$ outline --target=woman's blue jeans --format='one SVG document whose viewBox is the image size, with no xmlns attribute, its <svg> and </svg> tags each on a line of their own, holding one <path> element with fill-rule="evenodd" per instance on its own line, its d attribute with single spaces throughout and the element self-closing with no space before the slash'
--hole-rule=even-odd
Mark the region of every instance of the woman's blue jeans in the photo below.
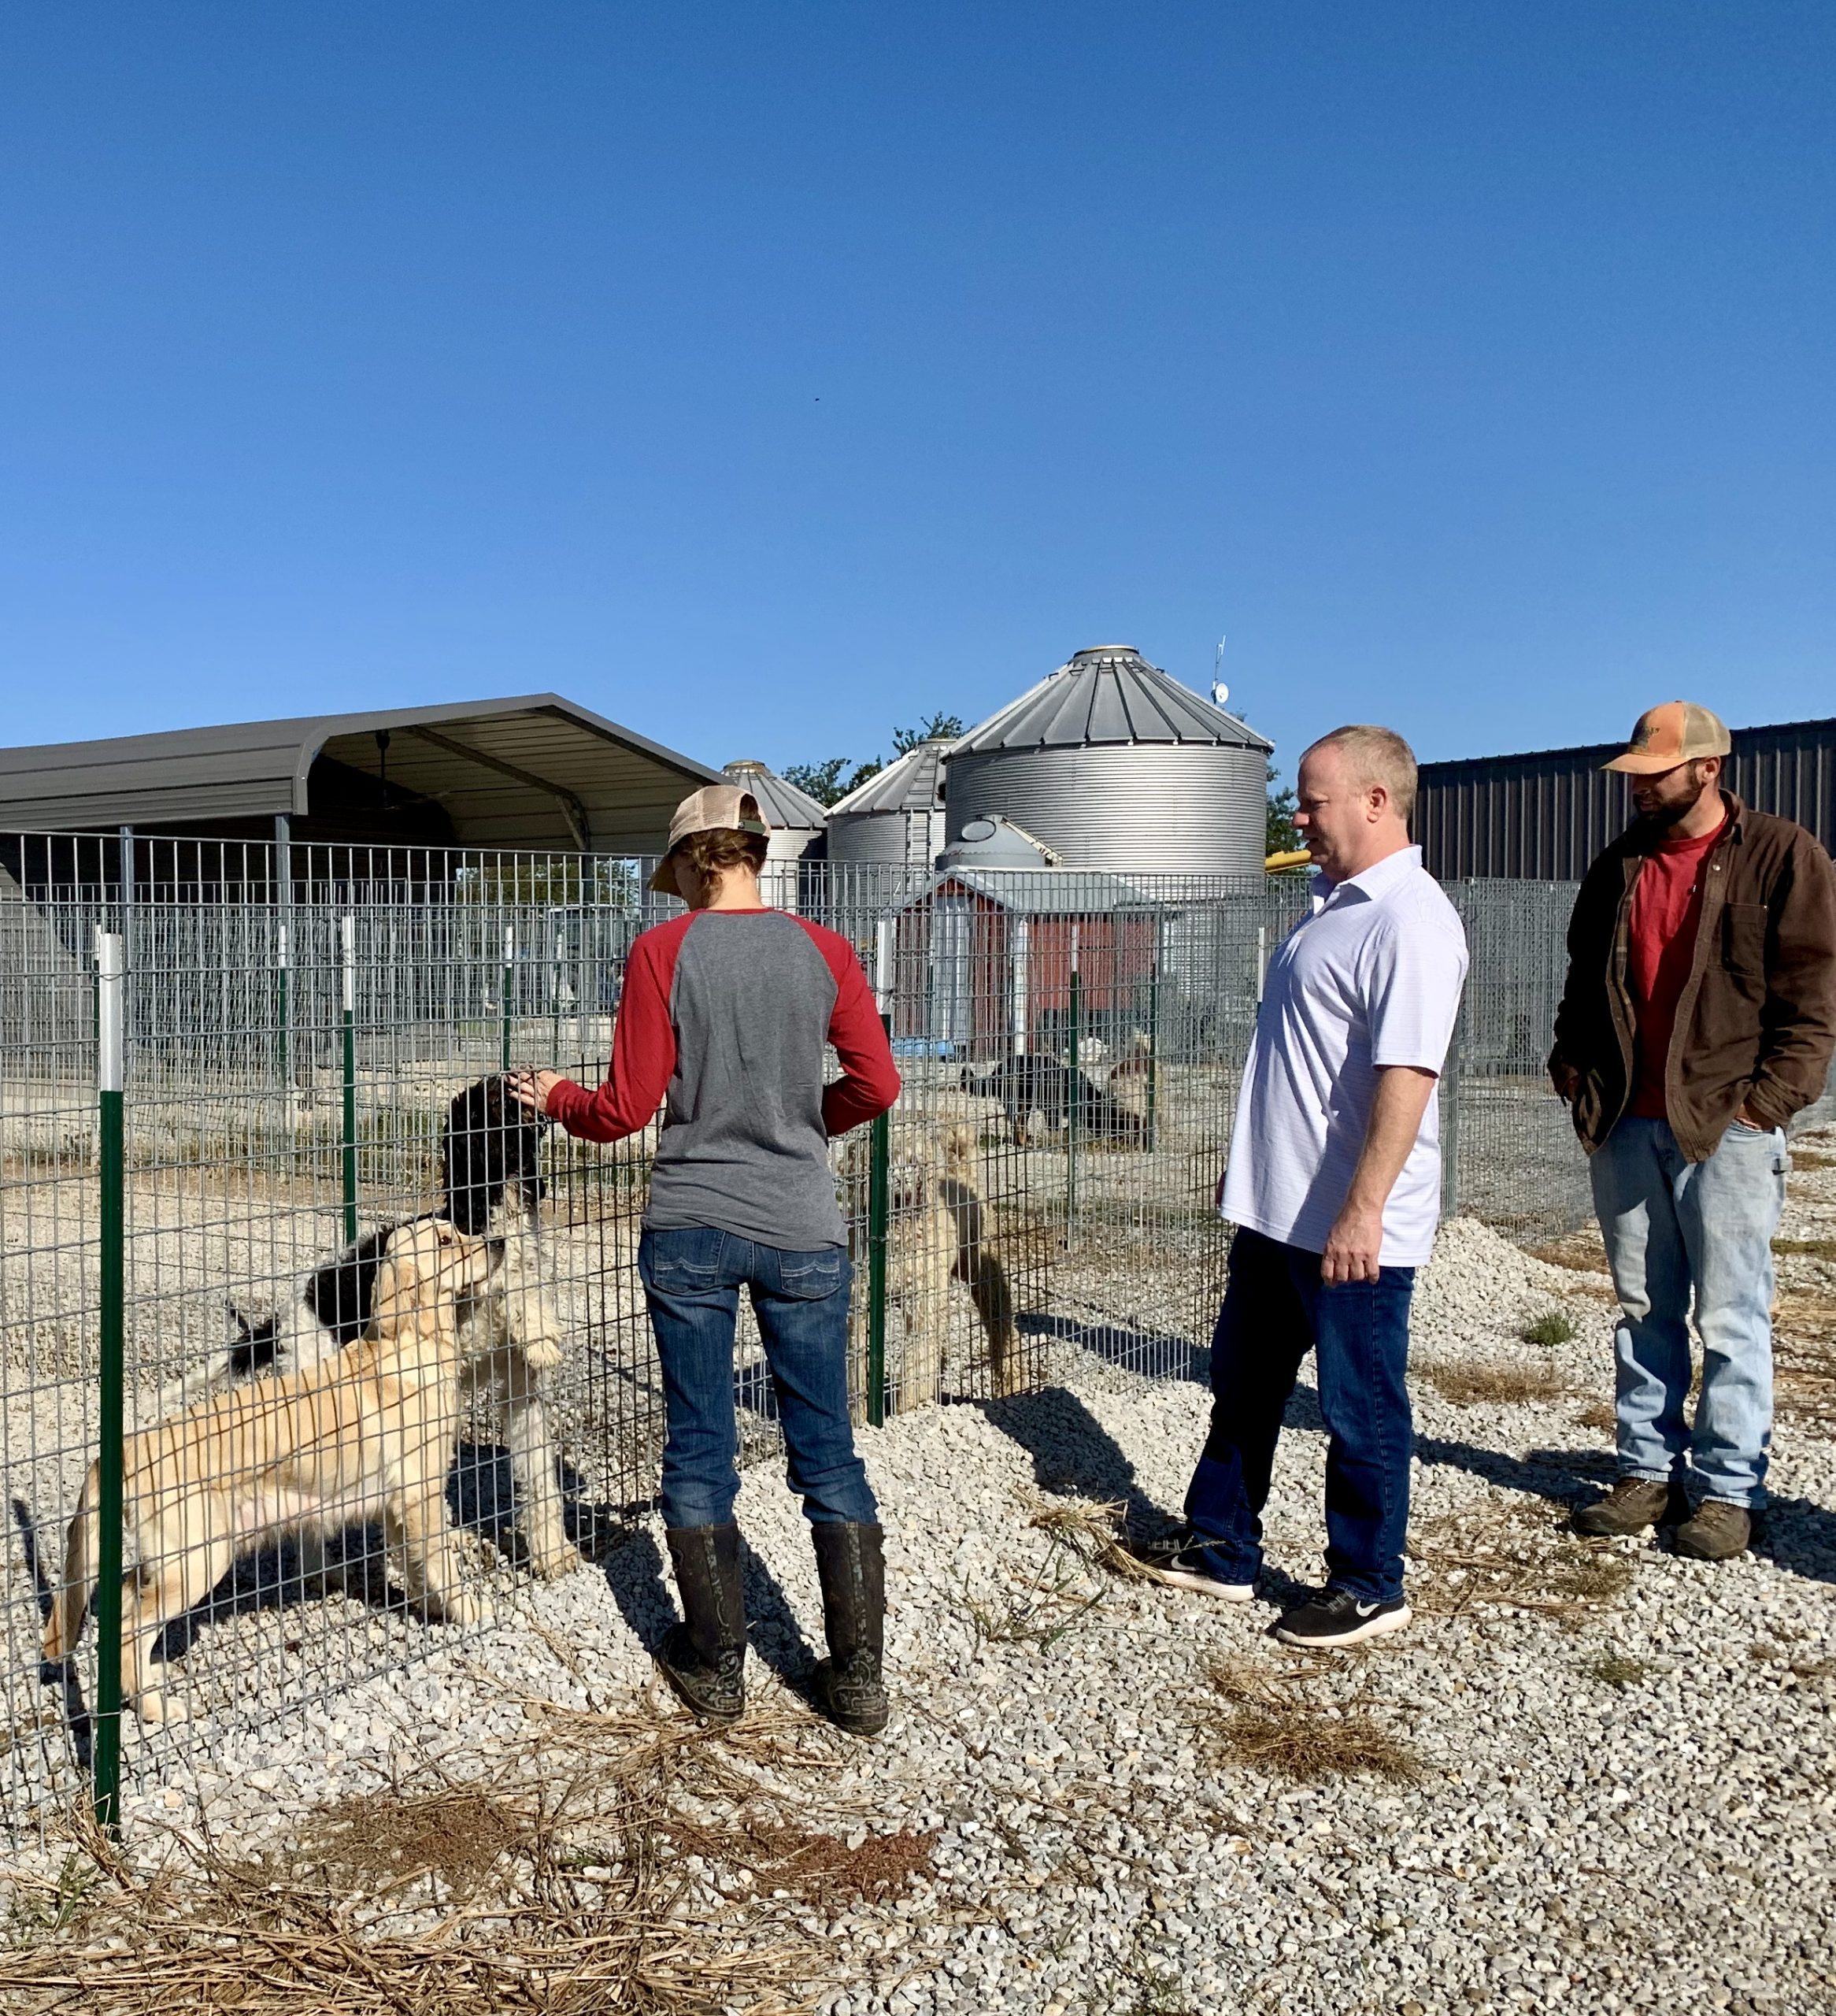
<svg viewBox="0 0 1836 2016">
<path fill-rule="evenodd" d="M 1350 1590 L 1364 1601 L 1387 1601 L 1401 1594 L 1413 1429 L 1405 1382 L 1413 1269 L 1383 1267 L 1378 1281 L 1323 1285 L 1320 1254 L 1239 1228 L 1231 1246 L 1227 1288 L 1212 1347 L 1212 1410 L 1209 1433 L 1186 1497 L 1186 1514 L 1216 1573 L 1228 1583 L 1252 1583 L 1262 1566 L 1261 1523 L 1281 1423 L 1305 1352 L 1315 1350 L 1319 1400 L 1329 1436 L 1326 1485 L 1328 1584 Z"/>
<path fill-rule="evenodd" d="M 729 1522 L 738 1494 L 738 1432 L 734 1390 L 734 1347 L 740 1287 L 749 1288 L 771 1373 L 787 1451 L 788 1480 L 812 1522 L 878 1523 L 878 1508 L 853 1443 L 846 1384 L 850 1264 L 839 1247 L 802 1252 L 773 1248 L 710 1227 L 645 1232 L 637 1256 L 664 1381 L 667 1435 L 662 1462 L 661 1503 L 665 1526 L 672 1530 Z"/>
</svg>

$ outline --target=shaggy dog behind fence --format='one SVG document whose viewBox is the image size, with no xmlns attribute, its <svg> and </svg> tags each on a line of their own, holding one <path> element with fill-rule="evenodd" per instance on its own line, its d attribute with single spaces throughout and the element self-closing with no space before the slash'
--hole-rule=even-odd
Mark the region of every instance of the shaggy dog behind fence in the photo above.
<svg viewBox="0 0 1836 2016">
<path fill-rule="evenodd" d="M 177 1718 L 183 1704 L 168 1704 L 146 1662 L 157 1635 L 205 1597 L 243 1553 L 290 1533 L 324 1533 L 379 1518 L 409 1597 L 450 1621 L 472 1621 L 476 1601 L 461 1588 L 445 1492 L 461 1409 L 456 1301 L 483 1285 L 502 1256 L 495 1244 L 432 1220 L 398 1229 L 376 1272 L 373 1318 L 359 1340 L 305 1369 L 246 1381 L 128 1438 L 124 1445 L 124 1531 L 130 1567 L 124 1588 L 121 1640 L 122 1688 L 144 1721 Z M 91 1463 L 68 1532 L 64 1584 L 44 1629 L 43 1657 L 60 1663 L 74 1651 L 99 1569 L 99 1464 Z"/>
<path fill-rule="evenodd" d="M 517 1521 L 531 1570 L 545 1578 L 561 1576 L 581 1563 L 563 1521 L 557 1454 L 549 1421 L 543 1377 L 561 1363 L 561 1328 L 539 1279 L 534 1221 L 544 1188 L 541 1169 L 542 1123 L 505 1094 L 501 1077 L 477 1080 L 451 1101 L 442 1142 L 444 1220 L 468 1235 L 491 1234 L 502 1240 L 503 1260 L 479 1289 L 461 1297 L 457 1315 L 461 1381 L 465 1398 L 486 1390 L 502 1395 Z M 231 1369 L 241 1375 L 270 1368 L 298 1369 L 351 1343 L 368 1325 L 379 1272 L 396 1240 L 423 1220 L 372 1230 L 310 1275 L 298 1299 L 273 1315 L 254 1321 L 232 1310 L 243 1334 L 231 1353 Z"/>
<path fill-rule="evenodd" d="M 887 1281 L 888 1307 L 901 1318 L 902 1339 L 890 1353 L 887 1370 L 898 1410 L 935 1402 L 941 1391 L 952 1279 L 967 1285 L 987 1343 L 991 1388 L 997 1397 L 1012 1392 L 1020 1375 L 1011 1285 L 994 1247 L 994 1222 L 977 1178 L 975 1131 L 966 1125 L 898 1117 L 891 1124 Z M 848 1167 L 854 1225 L 864 1227 L 868 1176 L 864 1129 L 850 1150 Z M 861 1352 L 866 1344 L 866 1297 L 855 1296 L 853 1347 Z M 853 1240 L 857 1265 L 865 1264 L 864 1240 L 858 1230 Z"/>
<path fill-rule="evenodd" d="M 1094 1084 L 1082 1069 L 1035 1052 L 1003 1057 L 989 1065 L 964 1065 L 959 1076 L 963 1091 L 1000 1101 L 1014 1143 L 1023 1147 L 1031 1143 L 1033 1115 L 1039 1114 L 1049 1132 L 1063 1131 L 1074 1112 L 1084 1137 L 1139 1146 L 1143 1135 L 1143 1117 Z"/>
</svg>

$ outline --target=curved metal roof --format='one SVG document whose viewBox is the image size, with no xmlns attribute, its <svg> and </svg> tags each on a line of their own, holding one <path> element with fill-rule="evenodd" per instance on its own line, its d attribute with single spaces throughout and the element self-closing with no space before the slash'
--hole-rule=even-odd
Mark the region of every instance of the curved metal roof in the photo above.
<svg viewBox="0 0 1836 2016">
<path fill-rule="evenodd" d="M 1020 825 L 1000 814 L 968 821 L 960 838 L 945 848 L 938 858 L 938 865 L 958 870 L 974 869 L 1017 869 L 1037 870 L 1059 865 L 1058 854 Z"/>
<path fill-rule="evenodd" d="M 1005 749 L 1037 749 L 1120 744 L 1205 744 L 1272 750 L 1273 745 L 1240 720 L 1198 695 L 1146 660 L 1131 646 L 1116 644 L 1082 650 L 1053 673 L 949 747 L 949 757 Z"/>
<path fill-rule="evenodd" d="M 690 791 L 723 775 L 550 692 L 464 703 L 225 724 L 85 742 L 0 749 L 0 831 L 83 831 L 130 825 L 189 831 L 278 814 L 311 822 L 317 792 L 331 798 L 341 778 L 373 795 L 384 813 L 405 807 L 436 807 L 459 845 L 646 851 L 663 843 L 674 806 Z"/>
<path fill-rule="evenodd" d="M 950 739 L 942 738 L 921 742 L 831 807 L 829 815 L 881 813 L 926 813 L 940 809 L 943 803 L 942 758 L 954 745 Z"/>
<path fill-rule="evenodd" d="M 737 759 L 724 765 L 725 776 L 753 795 L 768 824 L 776 830 L 824 830 L 828 813 L 819 802 L 755 759 Z"/>
</svg>

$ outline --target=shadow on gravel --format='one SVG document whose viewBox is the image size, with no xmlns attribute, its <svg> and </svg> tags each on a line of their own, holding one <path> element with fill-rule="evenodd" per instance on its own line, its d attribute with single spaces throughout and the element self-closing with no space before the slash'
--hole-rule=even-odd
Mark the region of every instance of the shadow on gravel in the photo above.
<svg viewBox="0 0 1836 2016">
<path fill-rule="evenodd" d="M 1520 1458 L 1457 1441 L 1418 1435 L 1415 1451 L 1421 1462 L 1458 1468 L 1502 1488 L 1540 1496 L 1556 1504 L 1575 1504 L 1610 1484 L 1616 1472 L 1612 1455 L 1597 1449 L 1534 1450 Z"/>
<path fill-rule="evenodd" d="M 518 1568 L 527 1567 L 526 1548 L 515 1521 L 520 1506 L 509 1450 L 502 1445 L 460 1442 L 448 1482 L 446 1499 L 455 1524 L 486 1539 Z M 560 1469 L 562 1520 L 570 1540 L 591 1559 L 620 1545 L 631 1530 L 619 1508 L 586 1497 L 582 1475 L 564 1460 Z M 642 1503 L 622 1510 L 642 1513 L 648 1506 Z"/>
<path fill-rule="evenodd" d="M 1184 1338 L 1135 1331 L 1115 1325 L 1080 1323 L 1064 1316 L 1035 1311 L 1020 1314 L 1016 1326 L 1022 1333 L 1070 1343 L 1104 1362 L 1153 1380 L 1209 1384 L 1209 1348 L 1194 1345 Z"/>
<path fill-rule="evenodd" d="M 1836 1514 L 1806 1499 L 1772 1499 L 1768 1506 L 1754 1552 L 1782 1569 L 1806 1578 L 1836 1584 Z"/>
<path fill-rule="evenodd" d="M 817 1658 L 783 1592 L 768 1566 L 742 1539 L 742 1569 L 749 1641 L 759 1658 L 779 1677 L 800 1692 Z"/>
<path fill-rule="evenodd" d="M 1057 1495 L 1124 1502 L 1126 1523 L 1131 1533 L 1157 1533 L 1173 1523 L 1172 1517 L 1142 1492 L 1131 1460 L 1074 1392 L 1057 1387 L 1010 1399 L 976 1402 L 989 1421 L 1025 1450 L 1032 1459 L 1035 1480 L 1041 1488 Z"/>
<path fill-rule="evenodd" d="M 1617 1471 L 1612 1454 L 1597 1450 L 1536 1450 L 1520 1458 L 1461 1443 L 1418 1436 L 1416 1451 L 1422 1462 L 1457 1467 L 1501 1488 L 1539 1496 L 1557 1506 L 1578 1506 L 1610 1486 Z M 1753 1551 L 1786 1571 L 1808 1579 L 1836 1584 L 1836 1514 L 1805 1498 L 1773 1498 L 1760 1521 Z"/>
</svg>

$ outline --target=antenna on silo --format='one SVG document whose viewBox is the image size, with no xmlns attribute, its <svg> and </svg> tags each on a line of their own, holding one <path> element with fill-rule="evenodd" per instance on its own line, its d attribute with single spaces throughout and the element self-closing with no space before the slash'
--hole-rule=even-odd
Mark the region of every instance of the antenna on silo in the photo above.
<svg viewBox="0 0 1836 2016">
<path fill-rule="evenodd" d="M 1221 666 L 1228 636 L 1221 636 L 1214 658 L 1214 676 L 1211 691 L 1212 703 L 1221 710 L 1225 706 L 1229 697 L 1229 688 L 1221 678 Z"/>
</svg>

